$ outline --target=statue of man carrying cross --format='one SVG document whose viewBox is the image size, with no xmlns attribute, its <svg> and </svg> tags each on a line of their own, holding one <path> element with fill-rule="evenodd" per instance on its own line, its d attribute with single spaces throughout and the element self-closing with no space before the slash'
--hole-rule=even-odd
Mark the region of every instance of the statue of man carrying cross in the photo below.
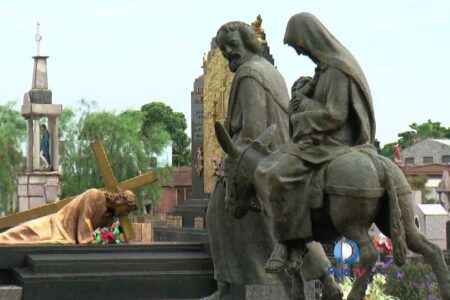
<svg viewBox="0 0 450 300">
<path fill-rule="evenodd" d="M 111 224 L 115 216 L 118 217 L 126 239 L 129 240 L 133 239 L 133 232 L 127 214 L 136 207 L 134 195 L 130 190 L 158 180 L 153 172 L 146 173 L 120 183 L 117 183 L 101 142 L 95 142 L 91 146 L 99 169 L 105 184 L 105 189 L 91 189 L 78 196 L 5 217 L 0 219 L 0 228 L 16 225 L 22 222 L 29 221 L 0 234 L 0 244 L 47 243 L 89 243 L 93 240 L 92 231 L 96 228 Z"/>
<path fill-rule="evenodd" d="M 127 214 L 132 210 L 136 208 L 136 204 L 134 194 L 130 191 L 125 191 L 111 192 L 104 190 L 94 189 L 90 189 L 76 197 L 67 205 L 59 211 L 53 214 L 29 221 L 10 229 L 5 232 L 0 234 L 0 244 L 18 244 L 41 243 L 64 244 L 84 244 L 94 242 L 93 232 L 97 227 L 111 226 L 116 215 L 116 211 L 120 209 L 121 213 Z"/>
</svg>

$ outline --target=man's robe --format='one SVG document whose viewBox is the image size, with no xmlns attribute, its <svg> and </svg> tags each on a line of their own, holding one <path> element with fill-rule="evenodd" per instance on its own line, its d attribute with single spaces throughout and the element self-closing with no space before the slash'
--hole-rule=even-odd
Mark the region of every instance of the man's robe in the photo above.
<svg viewBox="0 0 450 300">
<path fill-rule="evenodd" d="M 93 241 L 93 230 L 99 227 L 111 225 L 114 219 L 114 214 L 107 209 L 106 202 L 106 198 L 103 192 L 97 189 L 90 189 L 78 196 L 59 211 L 53 214 L 29 221 L 12 228 L 0 234 L 0 244 L 24 244 L 41 243 L 64 244 L 85 244 Z"/>
<path fill-rule="evenodd" d="M 216 280 L 237 284 L 280 284 L 279 274 L 270 274 L 265 272 L 264 263 L 270 256 L 273 246 L 268 220 L 263 213 L 248 212 L 242 219 L 234 219 L 225 209 L 225 188 L 223 182 L 218 182 L 212 195 L 206 218 L 212 255 L 213 257 Z M 228 107 L 228 113 L 226 126 L 233 141 L 240 146 L 244 146 L 257 137 L 268 127 L 272 124 L 276 124 L 278 128 L 276 138 L 270 146 L 271 149 L 276 149 L 278 145 L 286 141 L 288 137 L 288 118 L 286 113 L 289 101 L 289 97 L 286 85 L 281 75 L 268 61 L 261 57 L 256 56 L 240 66 L 235 75 L 232 85 Z"/>
</svg>

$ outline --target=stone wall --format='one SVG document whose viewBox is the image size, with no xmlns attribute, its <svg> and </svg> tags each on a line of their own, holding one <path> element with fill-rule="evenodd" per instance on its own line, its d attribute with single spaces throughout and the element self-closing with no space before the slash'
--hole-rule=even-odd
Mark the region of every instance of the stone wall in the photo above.
<svg viewBox="0 0 450 300">
<path fill-rule="evenodd" d="M 18 191 L 19 211 L 23 211 L 58 201 L 61 194 L 61 174 L 54 172 L 49 173 L 47 172 L 34 172 L 23 174 L 18 176 Z"/>
</svg>

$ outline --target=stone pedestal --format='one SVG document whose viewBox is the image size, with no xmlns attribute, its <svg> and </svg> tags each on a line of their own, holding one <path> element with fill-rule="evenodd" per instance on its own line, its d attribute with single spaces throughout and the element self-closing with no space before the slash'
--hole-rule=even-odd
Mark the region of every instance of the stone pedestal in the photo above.
<svg viewBox="0 0 450 300">
<path fill-rule="evenodd" d="M 152 224 L 150 223 L 132 223 L 132 226 L 135 237 L 134 239 L 129 241 L 131 243 L 151 243 L 152 241 Z"/>
<path fill-rule="evenodd" d="M 13 285 L 8 285 L 4 286 L 0 286 L 0 299 L 17 300 L 21 300 L 22 296 L 22 287 Z"/>
<path fill-rule="evenodd" d="M 61 188 L 62 174 L 57 172 L 33 172 L 31 173 L 26 173 L 18 176 L 18 189 L 19 211 L 23 211 L 58 201 L 61 194 Z"/>
<path fill-rule="evenodd" d="M 415 224 L 428 240 L 439 246 L 442 250 L 447 249 L 447 242 L 446 223 L 450 220 L 449 213 L 439 204 L 418 204 L 415 208 Z"/>
</svg>

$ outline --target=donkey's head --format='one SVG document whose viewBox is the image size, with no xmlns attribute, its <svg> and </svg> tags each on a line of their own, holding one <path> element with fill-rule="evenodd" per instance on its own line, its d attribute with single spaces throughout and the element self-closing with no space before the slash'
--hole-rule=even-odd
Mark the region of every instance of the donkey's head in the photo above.
<svg viewBox="0 0 450 300">
<path fill-rule="evenodd" d="M 262 210 L 259 206 L 254 186 L 254 171 L 261 160 L 265 157 L 270 154 L 268 147 L 276 131 L 276 125 L 272 125 L 265 130 L 256 140 L 243 147 L 238 147 L 232 140 L 221 123 L 215 122 L 215 131 L 218 142 L 227 155 L 225 162 L 226 196 L 226 208 L 234 217 L 238 218 L 242 217 L 250 210 L 258 212 Z"/>
</svg>

